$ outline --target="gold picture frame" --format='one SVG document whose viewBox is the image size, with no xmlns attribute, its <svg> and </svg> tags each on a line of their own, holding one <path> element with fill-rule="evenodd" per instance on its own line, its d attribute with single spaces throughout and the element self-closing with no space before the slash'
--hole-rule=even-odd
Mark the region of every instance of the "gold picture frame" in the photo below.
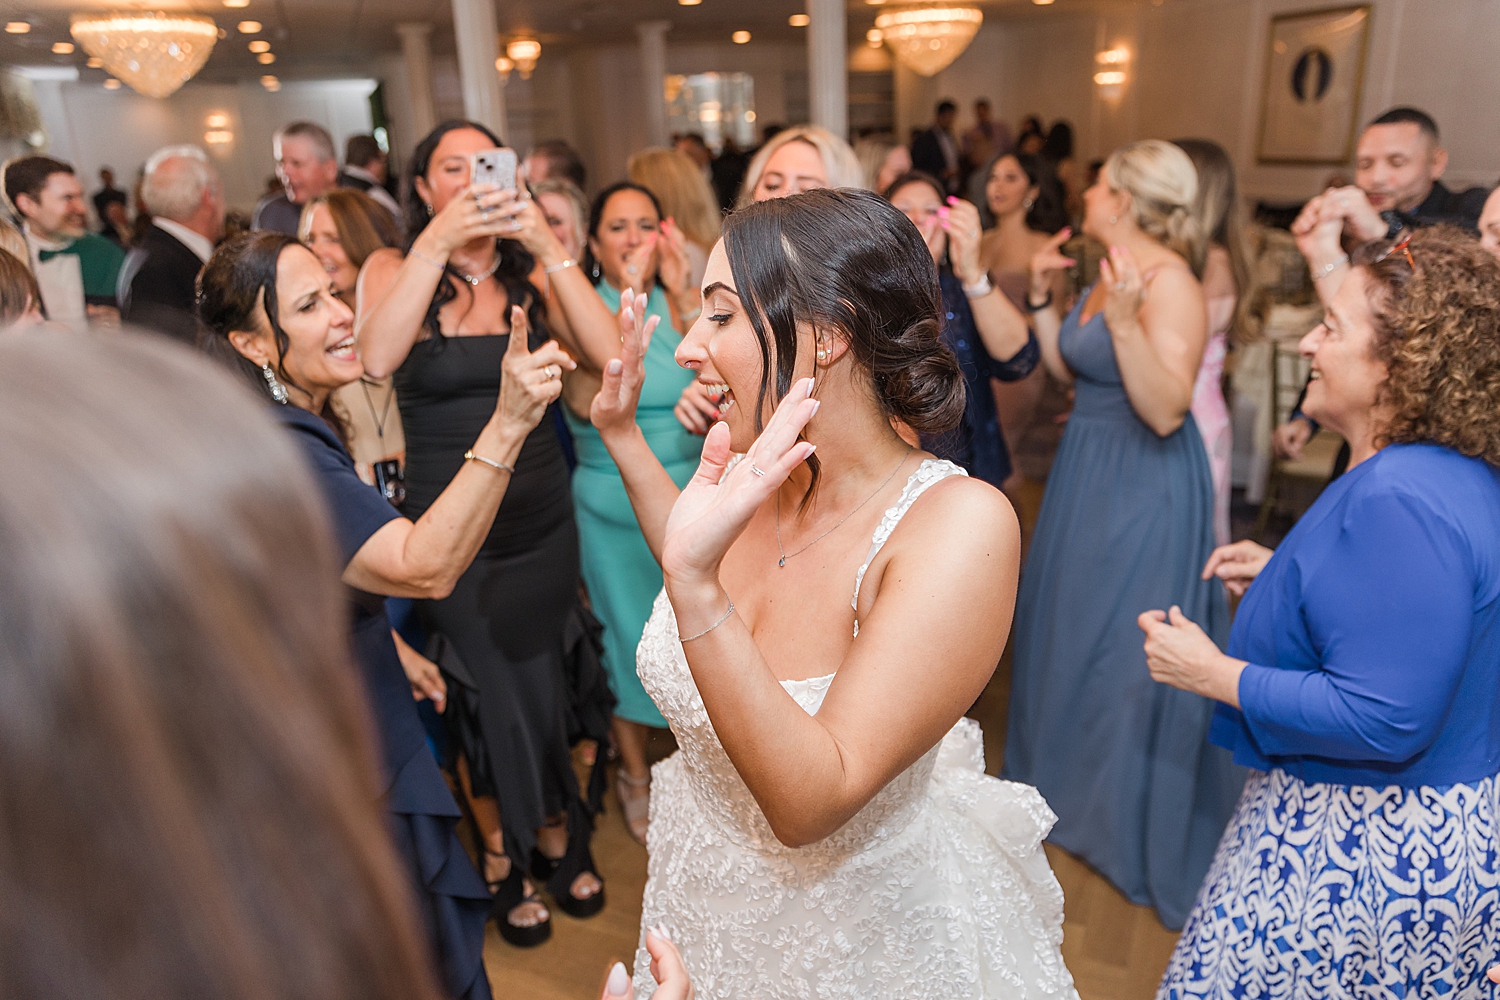
<svg viewBox="0 0 1500 1000">
<path fill-rule="evenodd" d="M 1258 163 L 1290 165 L 1338 165 L 1348 163 L 1353 156 L 1366 68 L 1372 7 L 1368 3 L 1272 16 L 1267 42 L 1257 155 Z"/>
</svg>

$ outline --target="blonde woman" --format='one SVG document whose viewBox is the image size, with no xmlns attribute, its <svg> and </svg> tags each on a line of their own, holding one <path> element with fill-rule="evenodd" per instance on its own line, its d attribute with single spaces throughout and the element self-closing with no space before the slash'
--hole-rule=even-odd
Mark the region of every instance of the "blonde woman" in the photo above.
<svg viewBox="0 0 1500 1000">
<path fill-rule="evenodd" d="M 702 172 L 692 160 L 677 150 L 656 147 L 644 150 L 631 156 L 627 168 L 630 181 L 652 192 L 660 203 L 665 223 L 680 232 L 690 271 L 690 289 L 700 289 L 708 254 L 719 238 L 720 216 L 717 199 Z"/>
<path fill-rule="evenodd" d="M 763 145 L 750 162 L 742 187 L 737 207 L 818 188 L 836 187 L 865 188 L 864 172 L 857 157 L 847 142 L 820 126 L 804 125 L 783 130 Z"/>
<path fill-rule="evenodd" d="M 899 178 L 913 170 L 909 149 L 887 132 L 860 139 L 852 148 L 863 172 L 864 186 L 877 193 L 883 193 Z"/>
<path fill-rule="evenodd" d="M 1213 547 L 1211 472 L 1190 407 L 1207 336 L 1204 294 L 1190 262 L 1202 258 L 1203 236 L 1192 211 L 1197 193 L 1196 172 L 1187 155 L 1175 145 L 1155 140 L 1128 144 L 1109 157 L 1096 184 L 1085 192 L 1084 231 L 1111 247 L 1096 283 L 1064 318 L 1047 300 L 1052 272 L 1071 263 L 1058 252 L 1065 229 L 1033 257 L 1030 299 L 1044 361 L 1053 375 L 1075 388 L 1075 404 L 1050 474 L 1018 596 L 1011 707 L 1003 776 L 1037 786 L 1059 818 L 1049 839 L 1093 865 L 1135 903 L 1154 906 L 1166 927 L 1182 927 L 1244 781 L 1228 752 L 1205 741 L 1214 705 L 1207 698 L 1152 682 L 1135 619 L 1144 610 L 1177 606 L 1221 645 L 1228 639 L 1228 616 L 1223 585 L 1199 577 Z"/>
</svg>

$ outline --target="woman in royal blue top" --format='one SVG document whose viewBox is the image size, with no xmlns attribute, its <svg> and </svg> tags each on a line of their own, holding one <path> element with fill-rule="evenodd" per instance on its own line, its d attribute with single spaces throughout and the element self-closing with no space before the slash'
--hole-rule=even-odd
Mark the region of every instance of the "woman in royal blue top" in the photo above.
<svg viewBox="0 0 1500 1000">
<path fill-rule="evenodd" d="M 1328 487 L 1275 552 L 1245 541 L 1218 549 L 1204 570 L 1243 594 L 1226 655 L 1176 608 L 1142 614 L 1148 666 L 1158 680 L 1220 701 L 1209 737 L 1253 770 L 1161 985 L 1158 998 L 1490 997 L 1483 971 L 1500 955 L 1500 853 L 1495 849 L 1500 738 L 1500 265 L 1458 230 L 1438 228 L 1360 250 L 1322 325 L 1301 342 L 1313 370 L 1303 411 L 1344 435 L 1351 447 L 1351 469 Z"/>
<path fill-rule="evenodd" d="M 938 267 L 943 321 L 942 339 L 959 360 L 967 391 L 964 419 L 953 430 L 924 438 L 921 445 L 934 454 L 963 466 L 972 475 L 1000 489 L 1012 468 L 990 383 L 992 378 L 1005 382 L 1020 380 L 1034 370 L 1040 359 L 1040 346 L 1026 319 L 990 280 L 980 261 L 981 226 L 977 209 L 968 202 L 947 196 L 940 182 L 926 174 L 914 171 L 896 179 L 884 195 L 919 228 Z"/>
<path fill-rule="evenodd" d="M 383 596 L 444 597 L 478 553 L 506 491 L 522 444 L 560 392 L 560 373 L 574 363 L 554 342 L 528 352 L 525 336 L 516 338 L 503 355 L 504 382 L 492 416 L 473 443 L 461 470 L 415 523 L 401 516 L 376 488 L 363 484 L 340 438 L 341 419 L 329 406 L 333 393 L 364 372 L 354 346 L 353 313 L 340 301 L 319 260 L 292 236 L 261 231 L 225 243 L 208 262 L 201 277 L 198 307 L 211 351 L 231 362 L 278 404 L 278 413 L 316 473 L 340 548 L 352 605 L 351 646 L 371 703 L 382 750 L 384 800 L 394 841 L 407 863 L 414 893 L 450 997 L 485 1000 L 491 995 L 483 964 L 484 924 L 494 903 L 454 833 L 459 811 L 427 744 L 384 608 Z M 509 908 L 523 896 L 519 867 L 501 904 Z M 525 331 L 525 313 L 516 307 L 511 321 Z"/>
</svg>

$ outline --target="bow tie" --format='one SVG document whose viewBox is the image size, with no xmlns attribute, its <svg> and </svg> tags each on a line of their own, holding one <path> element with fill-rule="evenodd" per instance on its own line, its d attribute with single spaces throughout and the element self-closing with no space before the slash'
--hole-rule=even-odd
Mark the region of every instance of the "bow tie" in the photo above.
<svg viewBox="0 0 1500 1000">
<path fill-rule="evenodd" d="M 76 252 L 72 250 L 70 244 L 69 248 L 57 250 L 38 249 L 38 256 L 39 262 L 44 262 L 54 257 L 71 254 L 77 256 Z"/>
</svg>

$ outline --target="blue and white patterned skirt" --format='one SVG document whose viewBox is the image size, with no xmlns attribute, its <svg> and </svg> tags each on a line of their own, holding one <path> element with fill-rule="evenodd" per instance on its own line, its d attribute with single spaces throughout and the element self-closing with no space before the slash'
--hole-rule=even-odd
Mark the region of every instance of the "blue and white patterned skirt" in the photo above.
<svg viewBox="0 0 1500 1000">
<path fill-rule="evenodd" d="M 1495 840 L 1499 783 L 1492 777 L 1470 785 L 1403 788 L 1306 783 L 1277 769 L 1250 777 L 1166 972 L 1156 1000 L 1322 1000 L 1326 998 L 1389 1000 L 1494 998 L 1498 993 L 1485 972 L 1500 956 L 1500 857 Z"/>
</svg>

